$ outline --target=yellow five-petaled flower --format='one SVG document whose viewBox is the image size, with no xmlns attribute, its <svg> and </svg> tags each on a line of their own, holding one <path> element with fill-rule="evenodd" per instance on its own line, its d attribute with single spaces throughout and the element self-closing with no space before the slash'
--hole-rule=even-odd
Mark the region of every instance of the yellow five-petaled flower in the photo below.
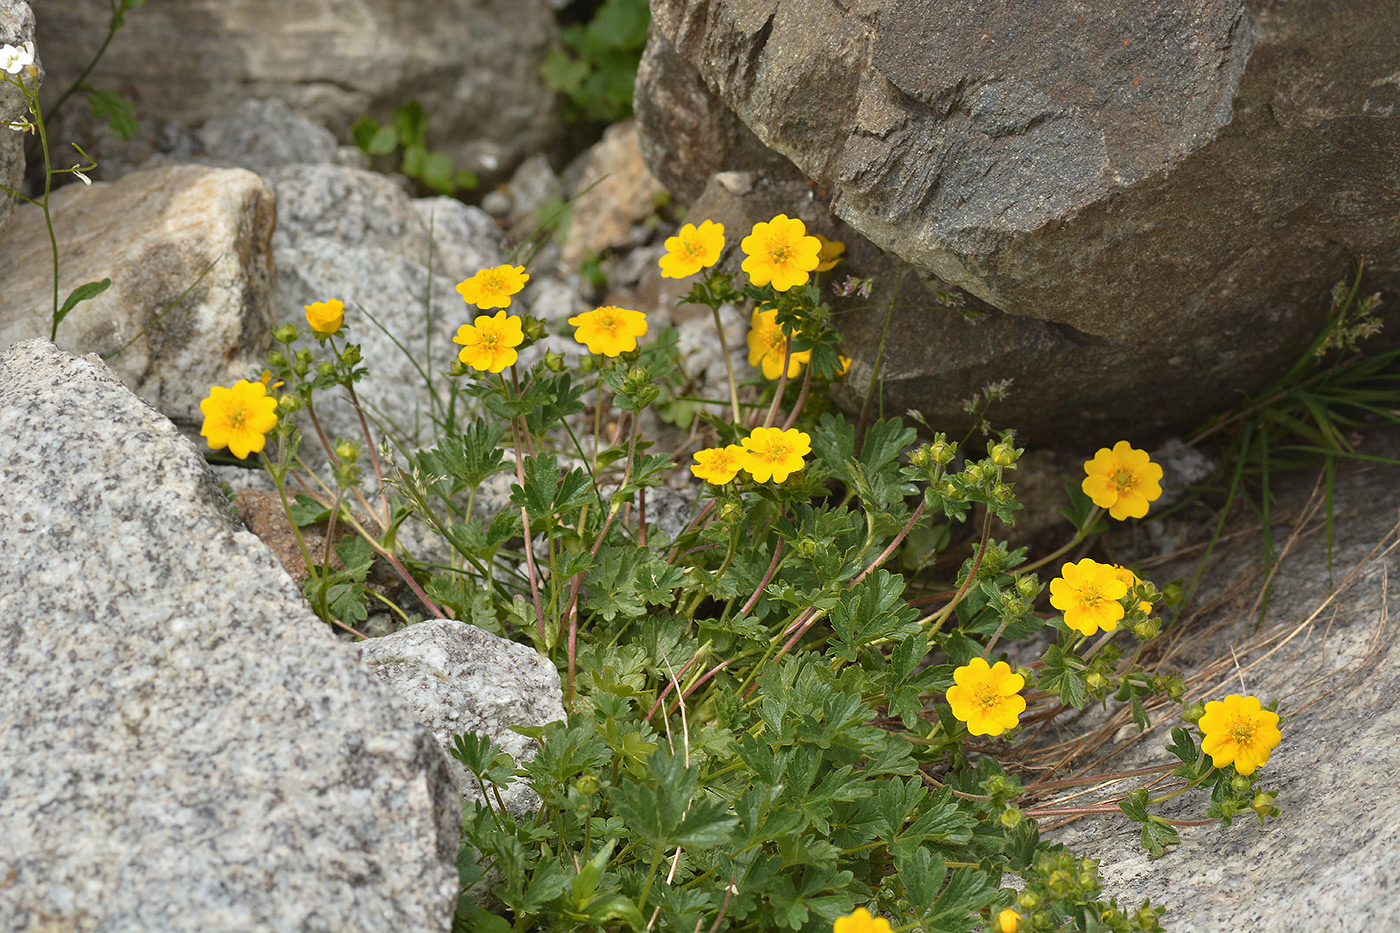
<svg viewBox="0 0 1400 933">
<path fill-rule="evenodd" d="M 793 473 L 803 469 L 805 456 L 811 452 L 810 436 L 800 430 L 760 427 L 754 429 L 750 435 L 740 440 L 745 452 L 741 466 L 759 482 L 766 482 L 771 478 L 774 482 L 782 483 Z"/>
<path fill-rule="evenodd" d="M 613 358 L 637 348 L 637 338 L 646 335 L 648 328 L 645 313 L 612 306 L 603 306 L 568 319 L 568 323 L 576 328 L 575 339 L 587 345 L 589 352 Z"/>
<path fill-rule="evenodd" d="M 499 373 L 519 359 L 516 349 L 524 340 L 521 317 L 499 310 L 494 316 L 480 315 L 475 318 L 474 324 L 461 326 L 453 341 L 463 346 L 458 356 L 463 364 L 484 372 Z"/>
<path fill-rule="evenodd" d="M 1152 462 L 1145 451 L 1131 447 L 1127 441 L 1118 441 L 1112 449 L 1100 448 L 1092 460 L 1085 462 L 1086 477 L 1082 482 L 1082 489 L 1098 507 L 1108 509 L 1113 519 L 1142 518 L 1147 514 L 1150 504 L 1163 494 L 1160 484 L 1163 474 L 1161 466 Z"/>
<path fill-rule="evenodd" d="M 1087 558 L 1075 563 L 1066 563 L 1062 566 L 1061 575 L 1050 582 L 1051 605 L 1063 613 L 1066 625 L 1087 637 L 1099 631 L 1115 631 L 1126 610 L 1120 601 L 1128 592 L 1129 584 L 1120 577 L 1113 566 Z"/>
<path fill-rule="evenodd" d="M 865 908 L 856 908 L 852 914 L 838 918 L 833 924 L 833 933 L 892 933 L 892 928 L 888 920 L 882 917 L 875 917 Z"/>
<path fill-rule="evenodd" d="M 694 454 L 695 464 L 690 467 L 692 473 L 697 477 L 713 485 L 725 485 L 732 481 L 737 474 L 743 467 L 746 450 L 738 445 L 729 445 L 722 448 L 709 448 L 698 451 Z"/>
<path fill-rule="evenodd" d="M 975 657 L 967 664 L 954 670 L 954 685 L 945 692 L 955 718 L 968 724 L 969 733 L 973 735 L 997 736 L 1018 725 L 1020 714 L 1026 710 L 1026 700 L 1018 694 L 1025 685 L 1024 677 L 1012 671 L 1007 662 L 999 661 L 989 666 L 985 658 Z"/>
<path fill-rule="evenodd" d="M 783 360 L 788 358 L 787 376 L 792 379 L 801 372 L 802 366 L 810 361 L 812 354 L 810 350 L 788 352 L 788 338 L 777 321 L 777 309 L 757 308 L 752 314 L 750 331 L 747 338 L 750 365 L 761 368 L 766 379 L 773 380 L 778 379 L 783 371 Z"/>
<path fill-rule="evenodd" d="M 674 236 L 665 240 L 666 253 L 659 260 L 662 278 L 683 278 L 712 266 L 718 261 L 724 247 L 724 225 L 706 219 L 697 227 L 693 224 L 684 224 Z"/>
<path fill-rule="evenodd" d="M 307 320 L 310 327 L 316 334 L 326 336 L 334 334 L 342 327 L 344 318 L 344 305 L 342 301 L 334 299 L 323 302 L 317 302 L 304 306 Z"/>
<path fill-rule="evenodd" d="M 815 237 L 806 235 L 806 228 L 801 220 L 780 213 L 770 221 L 755 224 L 752 233 L 741 241 L 741 247 L 747 257 L 741 266 L 755 286 L 771 285 L 777 291 L 785 291 L 805 284 L 820 263 L 821 242 Z"/>
<path fill-rule="evenodd" d="M 846 246 L 843 242 L 830 239 L 821 234 L 812 235 L 818 240 L 821 246 L 818 257 L 819 262 L 814 271 L 821 272 L 828 271 L 838 264 L 846 250 Z"/>
<path fill-rule="evenodd" d="M 1250 775 L 1259 767 L 1267 763 L 1273 750 L 1281 741 L 1278 713 L 1263 709 L 1258 697 L 1232 694 L 1219 701 L 1209 701 L 1199 722 L 1204 738 L 1201 745 L 1203 753 L 1211 755 L 1215 768 L 1223 768 L 1232 764 L 1240 775 Z"/>
<path fill-rule="evenodd" d="M 524 267 L 506 264 L 481 270 L 471 277 L 458 284 L 456 289 L 465 301 L 483 310 L 510 307 L 512 296 L 519 292 L 531 277 L 524 272 Z"/>
<path fill-rule="evenodd" d="M 266 394 L 266 385 L 260 381 L 239 380 L 231 387 L 212 386 L 208 397 L 199 404 L 205 419 L 200 434 L 205 437 L 211 449 L 227 448 L 240 459 L 264 449 L 267 434 L 277 426 L 276 399 Z"/>
</svg>

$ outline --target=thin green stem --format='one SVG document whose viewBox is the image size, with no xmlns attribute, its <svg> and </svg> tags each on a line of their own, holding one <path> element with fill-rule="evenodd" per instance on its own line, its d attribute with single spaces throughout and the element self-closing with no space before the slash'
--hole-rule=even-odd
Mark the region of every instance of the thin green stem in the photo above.
<svg viewBox="0 0 1400 933">
<path fill-rule="evenodd" d="M 737 385 L 733 369 L 732 361 L 719 311 L 719 307 L 716 305 L 711 307 L 718 336 L 727 372 L 733 422 L 736 426 L 740 424 L 740 408 L 737 393 Z"/>
</svg>

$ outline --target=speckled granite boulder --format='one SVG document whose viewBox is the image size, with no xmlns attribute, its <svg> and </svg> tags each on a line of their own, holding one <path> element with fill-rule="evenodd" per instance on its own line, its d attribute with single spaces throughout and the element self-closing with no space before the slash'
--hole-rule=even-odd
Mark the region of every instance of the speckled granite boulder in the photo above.
<svg viewBox="0 0 1400 933">
<path fill-rule="evenodd" d="M 456 897 L 459 806 L 441 750 L 408 708 L 318 622 L 268 550 L 237 524 L 203 460 L 171 423 L 140 402 L 95 357 L 76 358 L 36 339 L 0 352 L 0 838 L 0 930 L 221 931 L 447 931 Z"/>
<path fill-rule="evenodd" d="M 1248 810 L 1226 831 L 1215 825 L 1180 829 L 1182 843 L 1155 860 L 1138 848 L 1138 827 L 1116 816 L 1081 820 L 1048 836 L 1101 861 L 1106 893 L 1134 906 L 1147 897 L 1166 908 L 1163 926 L 1172 933 L 1263 930 L 1291 933 L 1375 933 L 1400 929 L 1394 893 L 1400 885 L 1400 799 L 1393 787 L 1400 765 L 1400 647 L 1396 646 L 1394 607 L 1389 605 L 1390 574 L 1400 575 L 1400 467 L 1376 462 L 1342 468 L 1335 492 L 1335 545 L 1330 572 L 1323 511 L 1315 511 L 1280 563 L 1262 630 L 1272 635 L 1269 644 L 1251 649 L 1262 573 L 1262 543 L 1256 535 L 1233 539 L 1203 585 L 1199 605 L 1221 600 L 1217 609 L 1191 622 L 1183 652 L 1171 661 L 1189 674 L 1217 665 L 1203 686 L 1219 687 L 1203 699 L 1244 692 L 1280 701 L 1283 741 L 1259 773 L 1264 789 L 1278 788 L 1283 817 L 1262 827 Z M 1122 746 L 1096 773 L 1163 763 L 1171 759 L 1163 750 L 1172 721 L 1164 719 L 1146 737 Z M 1312 476 L 1285 483 L 1273 508 L 1275 547 L 1286 548 L 1313 489 Z M 1205 800 L 1189 793 L 1160 815 L 1186 821 L 1204 818 Z M 1367 436 L 1363 455 L 1400 457 L 1400 434 Z M 1186 563 L 1153 574 L 1163 580 L 1194 569 Z M 1125 743 L 1138 736 L 1130 724 L 1114 738 Z M 1292 639 L 1256 667 L 1254 663 L 1290 635 Z M 1119 784 L 1110 793 L 1126 793 L 1133 785 Z M 1075 806 L 1095 802 L 1081 795 Z"/>
<path fill-rule="evenodd" d="M 66 186 L 53 194 L 52 212 L 60 256 L 60 302 L 78 285 L 110 278 L 111 288 L 74 308 L 58 327 L 57 344 L 68 351 L 112 356 L 110 365 L 133 391 L 183 427 L 197 429 L 203 418 L 198 405 L 213 384 L 230 385 L 239 378 L 257 378 L 269 340 L 274 272 L 271 243 L 277 207 L 268 184 L 250 171 L 185 165 L 134 173 L 117 182 Z M 0 236 L 0 345 L 50 335 L 53 294 L 51 255 L 42 212 L 32 205 L 20 206 Z"/>
<path fill-rule="evenodd" d="M 515 725 L 535 726 L 566 718 L 558 672 L 551 663 L 529 647 L 495 636 L 477 627 L 453 620 L 430 620 L 360 644 L 361 658 L 372 670 L 410 704 L 445 749 L 450 749 L 454 736 L 468 732 L 485 733 L 517 761 L 532 759 L 537 743 L 509 729 Z M 502 796 L 508 809 L 522 816 L 539 805 L 539 796 L 522 783 L 513 784 Z M 480 800 L 480 786 L 461 763 L 452 758 L 448 763 L 462 796 Z"/>
</svg>

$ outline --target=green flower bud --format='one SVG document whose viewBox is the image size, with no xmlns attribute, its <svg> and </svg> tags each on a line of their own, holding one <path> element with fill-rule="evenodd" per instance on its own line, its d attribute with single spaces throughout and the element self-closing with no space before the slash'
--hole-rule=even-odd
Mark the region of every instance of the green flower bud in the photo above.
<svg viewBox="0 0 1400 933">
<path fill-rule="evenodd" d="M 360 451 L 358 445 L 351 441 L 347 440 L 340 440 L 335 447 L 336 456 L 345 463 L 355 463 L 358 459 Z"/>
<path fill-rule="evenodd" d="M 524 315 L 522 318 L 522 331 L 527 341 L 534 342 L 543 339 L 547 334 L 547 329 L 544 321 L 532 315 Z"/>
<path fill-rule="evenodd" d="M 1179 582 L 1173 581 L 1162 588 L 1162 600 L 1169 606 L 1177 606 L 1182 600 L 1184 595 L 1183 588 Z"/>
<path fill-rule="evenodd" d="M 1231 781 L 1231 788 L 1236 794 L 1241 795 L 1248 793 L 1253 787 L 1252 779 L 1243 775 L 1237 774 Z"/>
<path fill-rule="evenodd" d="M 544 360 L 546 368 L 550 371 L 556 373 L 562 372 L 565 367 L 565 361 L 562 354 L 552 351 L 546 353 Z"/>
<path fill-rule="evenodd" d="M 993 445 L 989 444 L 989 454 L 996 465 L 1004 467 L 1014 463 L 1019 452 L 1010 444 L 1004 442 Z"/>
<path fill-rule="evenodd" d="M 1051 873 L 1047 881 L 1047 886 L 1051 892 L 1058 896 L 1062 897 L 1069 893 L 1073 886 L 1071 875 L 1067 872 L 1062 870 L 1058 870 Z"/>
<path fill-rule="evenodd" d="M 999 502 L 1004 503 L 1012 500 L 1014 496 L 1013 490 L 1010 485 L 1003 483 L 998 483 L 993 490 L 993 498 Z"/>
<path fill-rule="evenodd" d="M 297 362 L 308 365 L 314 361 L 314 353 L 309 349 L 304 348 L 296 351 L 295 358 Z"/>
<path fill-rule="evenodd" d="M 800 556 L 807 558 L 813 557 L 817 551 L 817 543 L 812 537 L 804 537 L 796 544 L 796 549 Z"/>
<path fill-rule="evenodd" d="M 1109 680 L 1105 675 L 1097 671 L 1092 671 L 1086 676 L 1085 681 L 1091 690 L 1096 692 L 1104 690 L 1109 686 Z"/>
<path fill-rule="evenodd" d="M 1133 625 L 1133 631 L 1135 636 L 1142 641 L 1149 641 L 1157 636 L 1160 632 L 1160 621 L 1154 617 L 1139 621 Z"/>
<path fill-rule="evenodd" d="M 304 378 L 309 371 L 310 367 L 308 363 L 299 359 L 292 367 L 294 373 L 299 377 Z"/>
<path fill-rule="evenodd" d="M 321 376 L 329 376 L 335 373 L 335 365 L 329 361 L 323 361 L 317 365 L 317 373 Z"/>
<path fill-rule="evenodd" d="M 455 378 L 461 377 L 472 371 L 464 364 L 458 358 L 454 358 L 451 363 L 448 372 L 449 376 Z"/>
<path fill-rule="evenodd" d="M 1038 930 L 1043 929 L 1052 929 L 1053 918 L 1049 911 L 1038 911 L 1033 915 L 1034 924 L 1034 928 Z"/>
<path fill-rule="evenodd" d="M 1078 874 L 1077 880 L 1079 888 L 1084 891 L 1093 891 L 1097 886 L 1097 880 L 1096 876 L 1093 872 L 1083 871 Z"/>
<path fill-rule="evenodd" d="M 1198 701 L 1187 706 L 1183 711 L 1183 719 L 1190 724 L 1197 724 L 1205 712 L 1205 704 Z"/>
<path fill-rule="evenodd" d="M 744 509 L 740 503 L 733 500 L 730 500 L 723 503 L 719 511 L 719 519 L 726 524 L 732 524 L 742 519 L 744 513 Z"/>
<path fill-rule="evenodd" d="M 923 446 L 915 449 L 910 453 L 909 458 L 911 465 L 922 469 L 928 467 L 933 460 L 933 455 L 931 449 L 927 446 Z"/>
<path fill-rule="evenodd" d="M 1019 809 L 1012 808 L 1002 811 L 999 817 L 1002 826 L 1008 829 L 1013 829 L 1021 823 L 1024 819 L 1024 813 Z"/>
<path fill-rule="evenodd" d="M 1154 931 L 1159 929 L 1158 919 L 1160 915 L 1158 911 L 1146 906 L 1144 906 L 1137 911 L 1135 918 L 1141 930 L 1146 931 Z"/>
<path fill-rule="evenodd" d="M 1025 911 L 1034 911 L 1040 906 L 1041 900 L 1039 896 L 1032 891 L 1027 890 L 1022 892 L 1018 899 L 1019 904 Z"/>
<path fill-rule="evenodd" d="M 302 406 L 302 400 L 300 396 L 294 393 L 288 393 L 278 397 L 278 407 L 283 411 L 289 413 L 297 412 Z"/>
<path fill-rule="evenodd" d="M 362 357 L 360 345 L 353 344 L 345 347 L 340 356 L 342 364 L 348 368 L 353 367 L 361 361 Z"/>
<path fill-rule="evenodd" d="M 963 472 L 968 483 L 975 485 L 979 485 L 983 480 L 985 475 L 981 464 L 977 463 L 972 463 L 967 466 Z"/>
<path fill-rule="evenodd" d="M 575 788 L 581 793 L 587 796 L 595 794 L 600 790 L 601 784 L 600 779 L 593 775 L 586 774 L 579 777 L 575 783 Z"/>
<path fill-rule="evenodd" d="M 285 354 L 280 350 L 272 350 L 268 356 L 268 362 L 271 367 L 280 368 L 286 365 L 287 360 Z"/>
<path fill-rule="evenodd" d="M 276 328 L 273 332 L 273 337 L 278 343 L 289 344 L 293 342 L 298 338 L 299 334 L 298 328 L 293 324 L 287 323 Z"/>
<path fill-rule="evenodd" d="M 951 462 L 956 456 L 957 445 L 948 442 L 943 434 L 936 434 L 934 443 L 930 446 L 930 453 L 935 462 L 945 464 Z"/>
<path fill-rule="evenodd" d="M 1037 596 L 1041 589 L 1038 579 L 1034 573 L 1027 573 L 1018 577 L 1016 583 L 1016 588 L 1019 595 L 1026 599 L 1032 599 Z"/>
</svg>

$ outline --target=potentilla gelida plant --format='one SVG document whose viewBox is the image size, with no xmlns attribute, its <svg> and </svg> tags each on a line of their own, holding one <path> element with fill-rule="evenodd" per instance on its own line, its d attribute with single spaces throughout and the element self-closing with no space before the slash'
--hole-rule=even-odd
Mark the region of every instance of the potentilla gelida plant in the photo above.
<svg viewBox="0 0 1400 933">
<path fill-rule="evenodd" d="M 661 274 L 695 281 L 685 301 L 710 307 L 726 361 L 725 314 L 749 322 L 749 372 L 729 371 L 726 398 L 705 399 L 691 442 L 678 451 L 656 451 L 642 416 L 685 390 L 673 339 L 638 310 L 606 305 L 569 318 L 567 332 L 553 334 L 523 306 L 529 274 L 518 264 L 479 270 L 463 281 L 451 410 L 433 445 L 384 454 L 365 417 L 363 437 L 331 440 L 320 427 L 317 398 L 334 391 L 358 408 L 354 385 L 366 376 L 338 300 L 306 306 L 309 334 L 284 324 L 264 377 L 210 390 L 203 436 L 236 457 L 261 456 L 296 525 L 323 520 L 354 533 L 320 555 L 307 551 L 307 597 L 329 623 L 356 633 L 376 595 L 367 574 L 382 559 L 415 594 L 417 613 L 460 619 L 533 645 L 560 668 L 568 719 L 521 730 L 539 743 L 536 757 L 518 767 L 485 737 L 465 733 L 451 748 L 482 794 L 464 807 L 462 890 L 490 878 L 492 910 L 463 896 L 456 917 L 460 931 L 628 930 L 959 931 L 1159 930 L 1159 912 L 1148 903 L 1126 908 L 1100 897 L 1098 866 L 1041 837 L 1038 817 L 1104 810 L 1045 801 L 1052 788 L 1128 780 L 1116 801 L 1154 853 L 1177 841 L 1176 822 L 1153 810 L 1192 789 L 1210 793 L 1205 815 L 1226 824 L 1245 811 L 1275 816 L 1274 796 L 1257 785 L 1280 738 L 1278 713 L 1249 695 L 1197 703 L 1176 674 L 1143 663 L 1160 634 L 1163 594 L 1148 577 L 1091 549 L 1107 522 L 1141 520 L 1161 494 L 1161 468 L 1125 440 L 1090 457 L 1067 512 L 1074 525 L 1064 548 L 1033 561 L 997 538 L 1019 508 L 1012 483 L 1022 451 L 1009 431 L 977 443 L 936 433 L 923 441 L 901 418 L 848 421 L 815 404 L 830 383 L 851 376 L 825 298 L 844 246 L 809 234 L 803 221 L 780 214 L 740 239 L 742 279 L 724 269 L 725 229 L 712 221 L 685 225 L 667 241 Z M 1158 767 L 1069 778 L 1027 771 L 1020 763 L 1047 722 L 1094 703 L 1127 710 L 1141 729 L 1152 716 L 1181 719 Z M 680 474 L 693 505 L 677 531 L 654 523 L 657 488 Z M 404 551 L 397 533 L 410 518 L 429 526 L 453 556 L 430 563 Z M 521 817 L 502 806 L 500 790 L 523 780 L 540 796 L 539 810 Z M 319 480 L 297 454 L 303 432 L 324 446 L 334 482 Z M 499 472 L 511 477 L 509 505 L 482 515 L 478 490 Z M 977 422 L 1006 386 L 995 385 L 971 405 Z M 369 450 L 375 489 L 363 493 L 360 450 Z M 587 353 L 575 368 L 558 351 L 569 343 Z M 905 564 L 934 568 L 911 581 L 895 570 Z M 871 390 L 881 363 L 863 369 Z M 1053 568 L 1048 592 L 1035 570 Z"/>
</svg>

